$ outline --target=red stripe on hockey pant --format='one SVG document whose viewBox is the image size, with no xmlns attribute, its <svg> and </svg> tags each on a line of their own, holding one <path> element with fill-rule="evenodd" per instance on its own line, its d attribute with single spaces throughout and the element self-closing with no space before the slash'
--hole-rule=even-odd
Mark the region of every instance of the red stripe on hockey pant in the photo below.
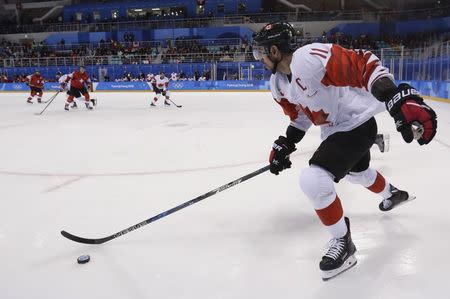
<svg viewBox="0 0 450 299">
<path fill-rule="evenodd" d="M 67 99 L 67 102 L 70 103 L 73 101 L 74 97 L 73 95 L 69 95 Z"/>
<path fill-rule="evenodd" d="M 332 225 L 336 223 L 342 218 L 343 214 L 343 209 L 340 200 L 338 196 L 336 196 L 335 200 L 328 206 L 324 209 L 316 210 L 316 212 L 319 217 L 321 221 L 324 225 L 328 226 Z"/>
<path fill-rule="evenodd" d="M 90 95 L 87 93 L 83 94 L 83 95 L 85 99 L 85 101 L 89 101 L 90 99 Z"/>
<path fill-rule="evenodd" d="M 374 183 L 370 186 L 366 188 L 375 193 L 379 193 L 383 191 L 386 185 L 386 182 L 384 177 L 378 172 Z"/>
</svg>

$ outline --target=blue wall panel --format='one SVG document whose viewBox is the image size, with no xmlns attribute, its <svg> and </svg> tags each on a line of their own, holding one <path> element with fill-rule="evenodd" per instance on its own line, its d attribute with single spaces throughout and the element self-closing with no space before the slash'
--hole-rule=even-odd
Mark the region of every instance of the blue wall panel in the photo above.
<svg viewBox="0 0 450 299">
<path fill-rule="evenodd" d="M 156 8 L 179 7 L 185 7 L 188 17 L 198 17 L 207 16 L 210 12 L 216 15 L 231 14 L 236 14 L 238 11 L 238 3 L 243 3 L 246 7 L 246 12 L 251 13 L 258 13 L 261 9 L 262 0 L 207 0 L 205 3 L 205 11 L 204 15 L 196 15 L 196 9 L 197 5 L 195 0 L 186 1 L 184 0 L 164 0 L 140 1 L 137 0 L 133 1 L 120 2 L 116 1 L 110 1 L 101 3 L 81 4 L 66 6 L 63 13 L 64 19 L 67 23 L 73 21 L 73 17 L 76 12 L 80 12 L 83 13 L 83 19 L 92 19 L 92 12 L 95 11 L 99 12 L 103 21 L 106 20 L 111 19 L 111 10 L 118 10 L 120 19 L 125 19 L 127 9 L 140 8 Z M 219 4 L 223 4 L 224 9 L 224 13 L 218 13 L 217 10 Z"/>
<path fill-rule="evenodd" d="M 193 28 L 158 29 L 152 30 L 148 29 L 144 30 L 129 30 L 106 32 L 94 32 L 90 33 L 86 32 L 74 33 L 54 33 L 48 36 L 46 39 L 47 44 L 52 45 L 59 43 L 62 37 L 64 39 L 66 44 L 87 43 L 98 43 L 102 38 L 105 40 L 111 38 L 115 40 L 122 41 L 125 33 L 132 32 L 135 36 L 135 40 L 140 41 L 156 40 L 165 41 L 168 39 L 174 39 L 182 37 L 192 38 L 196 36 L 205 39 L 232 38 L 245 38 L 249 40 L 251 36 L 251 31 L 247 28 L 242 28 L 235 26 L 225 27 Z"/>
<path fill-rule="evenodd" d="M 182 81 L 170 82 L 169 89 L 174 91 L 191 90 L 239 90 L 269 90 L 269 81 L 265 80 L 255 81 L 257 80 L 250 81 L 246 80 L 242 81 L 235 81 Z M 450 93 L 450 82 L 424 81 L 409 81 L 410 84 L 420 91 L 422 95 L 449 99 Z M 97 86 L 96 90 L 101 91 L 128 91 L 151 90 L 147 82 L 99 82 Z M 29 91 L 29 87 L 23 83 L 0 83 L 0 91 L 21 91 L 25 92 Z M 59 88 L 58 83 L 45 83 L 45 90 L 58 90 Z"/>
<path fill-rule="evenodd" d="M 90 36 L 88 32 L 82 32 L 78 33 L 78 42 L 81 43 L 89 43 L 90 41 Z"/>
<path fill-rule="evenodd" d="M 340 24 L 329 31 L 329 34 L 334 34 L 337 32 L 341 32 L 348 35 L 356 36 L 365 35 L 378 36 L 381 34 L 386 34 L 393 35 L 391 34 L 405 35 L 409 33 L 424 32 L 434 31 L 439 32 L 446 32 L 450 30 L 450 16 L 445 18 L 438 18 L 425 20 L 409 21 L 401 21 L 389 23 L 360 23 Z"/>
</svg>

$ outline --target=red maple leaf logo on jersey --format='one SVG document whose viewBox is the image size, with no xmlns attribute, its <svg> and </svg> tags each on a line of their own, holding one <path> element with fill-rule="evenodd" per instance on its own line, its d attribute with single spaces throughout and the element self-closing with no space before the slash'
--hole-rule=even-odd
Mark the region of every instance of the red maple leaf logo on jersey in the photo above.
<svg viewBox="0 0 450 299">
<path fill-rule="evenodd" d="M 330 123 L 330 121 L 327 121 L 327 119 L 329 115 L 329 113 L 325 113 L 322 108 L 318 111 L 311 111 L 308 107 L 304 107 L 301 105 L 299 105 L 301 109 L 305 114 L 311 121 L 314 125 L 321 125 Z"/>
</svg>

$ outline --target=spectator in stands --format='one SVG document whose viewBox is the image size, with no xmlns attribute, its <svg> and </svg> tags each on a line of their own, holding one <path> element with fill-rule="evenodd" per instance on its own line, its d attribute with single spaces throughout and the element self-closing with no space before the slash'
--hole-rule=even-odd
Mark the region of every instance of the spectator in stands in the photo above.
<svg viewBox="0 0 450 299">
<path fill-rule="evenodd" d="M 185 72 L 183 71 L 181 71 L 179 75 L 179 80 L 183 81 L 187 80 L 187 77 Z"/>
</svg>

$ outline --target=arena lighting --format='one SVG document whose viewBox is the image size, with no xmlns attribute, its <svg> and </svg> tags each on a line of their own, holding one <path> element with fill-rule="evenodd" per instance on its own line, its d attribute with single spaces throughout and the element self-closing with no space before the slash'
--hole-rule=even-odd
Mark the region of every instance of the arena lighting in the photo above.
<svg viewBox="0 0 450 299">
<path fill-rule="evenodd" d="M 153 8 L 150 10 L 155 11 L 159 11 L 161 9 L 159 8 Z"/>
<path fill-rule="evenodd" d="M 142 12 L 144 10 L 142 9 L 134 9 L 135 12 Z"/>
</svg>

